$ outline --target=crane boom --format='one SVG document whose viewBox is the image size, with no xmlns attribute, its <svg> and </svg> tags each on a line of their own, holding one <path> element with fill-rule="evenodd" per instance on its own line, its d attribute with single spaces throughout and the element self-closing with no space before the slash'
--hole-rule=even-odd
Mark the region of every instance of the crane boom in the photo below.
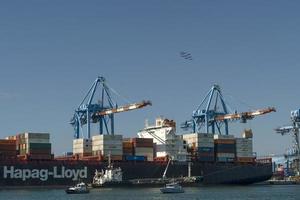
<svg viewBox="0 0 300 200">
<path fill-rule="evenodd" d="M 111 114 L 116 113 L 124 112 L 133 110 L 142 108 L 149 105 L 152 105 L 151 101 L 147 101 L 149 100 L 145 101 L 144 101 L 136 103 L 126 105 L 118 107 L 118 108 L 107 109 L 99 112 L 95 113 L 96 116 L 102 116 Z"/>
<path fill-rule="evenodd" d="M 274 129 L 277 133 L 279 133 L 283 135 L 289 133 L 290 132 L 295 128 L 292 126 L 285 126 L 281 127 Z"/>
<path fill-rule="evenodd" d="M 245 121 L 248 119 L 251 119 L 257 116 L 265 114 L 272 112 L 276 112 L 276 109 L 273 107 L 267 107 L 269 108 L 259 109 L 254 111 L 248 112 L 236 113 L 232 114 L 218 115 L 215 117 L 215 120 L 219 121 L 230 120 L 236 120 L 241 119 Z"/>
</svg>

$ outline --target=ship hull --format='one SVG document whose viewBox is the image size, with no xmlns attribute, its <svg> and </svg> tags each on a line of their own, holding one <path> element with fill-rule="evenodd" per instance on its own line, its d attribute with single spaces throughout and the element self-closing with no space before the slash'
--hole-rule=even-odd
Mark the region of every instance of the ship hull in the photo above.
<svg viewBox="0 0 300 200">
<path fill-rule="evenodd" d="M 96 169 L 99 170 L 104 169 L 108 164 L 104 162 L 86 161 L 51 161 L 30 162 L 23 163 L 13 162 L 0 162 L 0 186 L 46 186 L 73 185 L 79 181 L 83 181 L 87 183 L 91 183 Z M 196 162 L 191 164 L 191 176 L 203 176 L 203 184 L 250 184 L 267 180 L 272 176 L 272 167 L 271 163 L 259 164 L 218 163 L 204 163 Z M 113 166 L 122 168 L 124 182 L 126 181 L 134 179 L 155 178 L 161 178 L 166 167 L 167 163 L 146 162 L 115 162 Z M 166 176 L 172 178 L 184 176 L 188 176 L 188 164 L 184 162 L 174 162 L 169 165 Z"/>
</svg>

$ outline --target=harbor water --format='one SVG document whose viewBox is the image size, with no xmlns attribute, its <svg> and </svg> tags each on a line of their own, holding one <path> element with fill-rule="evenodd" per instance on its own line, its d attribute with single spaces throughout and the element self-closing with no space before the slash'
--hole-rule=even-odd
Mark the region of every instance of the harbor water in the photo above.
<svg viewBox="0 0 300 200">
<path fill-rule="evenodd" d="M 64 189 L 34 188 L 25 188 L 27 189 L 19 188 L 8 188 L 0 190 L 0 199 L 7 200 L 5 199 L 16 200 L 41 200 L 39 199 L 48 200 L 87 200 L 85 199 L 94 200 L 102 199 L 109 200 L 137 200 L 141 199 L 152 200 L 186 200 L 190 199 L 201 200 L 211 200 L 218 199 L 227 200 L 241 199 L 250 200 L 255 199 L 290 200 L 299 199 L 300 195 L 299 185 L 250 185 L 248 186 L 213 186 L 191 187 L 185 187 L 185 193 L 179 194 L 162 194 L 158 188 L 110 188 L 92 189 L 89 194 L 66 194 Z"/>
</svg>

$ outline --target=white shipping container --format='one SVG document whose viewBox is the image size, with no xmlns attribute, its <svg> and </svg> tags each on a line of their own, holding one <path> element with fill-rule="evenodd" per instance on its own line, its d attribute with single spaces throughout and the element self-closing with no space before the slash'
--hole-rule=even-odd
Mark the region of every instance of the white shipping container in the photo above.
<svg viewBox="0 0 300 200">
<path fill-rule="evenodd" d="M 136 155 L 139 154 L 143 154 L 152 153 L 153 155 L 153 148 L 140 147 L 136 147 L 135 149 L 135 153 Z"/>
<path fill-rule="evenodd" d="M 183 134 L 182 137 L 183 139 L 187 139 L 200 138 L 213 138 L 213 135 L 212 134 L 198 133 L 191 133 L 187 134 Z"/>
<path fill-rule="evenodd" d="M 93 146 L 96 146 L 102 148 L 121 148 L 119 149 L 123 148 L 123 144 L 93 144 Z"/>
<path fill-rule="evenodd" d="M 73 148 L 73 153 L 90 153 L 93 152 L 89 149 L 79 149 L 75 148 L 74 150 Z"/>
<path fill-rule="evenodd" d="M 241 145 L 252 145 L 253 144 L 252 141 L 245 141 L 243 142 L 236 142 L 236 144 Z"/>
<path fill-rule="evenodd" d="M 114 155 L 118 156 L 122 156 L 124 154 L 122 152 L 118 151 L 103 151 L 101 152 L 103 156 L 109 156 L 107 155 L 116 156 Z"/>
<path fill-rule="evenodd" d="M 123 152 L 122 151 L 108 150 L 100 151 L 102 150 L 98 150 L 96 151 L 92 151 L 93 153 L 93 155 L 106 155 L 104 156 L 111 155 L 123 155 Z"/>
<path fill-rule="evenodd" d="M 241 149 L 236 149 L 236 152 L 252 152 L 252 149 L 246 148 L 239 148 Z"/>
<path fill-rule="evenodd" d="M 213 147 L 214 145 L 214 139 L 212 134 L 194 133 L 190 134 L 185 134 L 183 135 L 183 139 L 186 141 L 187 145 L 191 147 L 194 146 L 197 148 L 198 147 Z"/>
<path fill-rule="evenodd" d="M 122 145 L 93 145 L 92 147 L 96 149 L 122 149 Z"/>
<path fill-rule="evenodd" d="M 252 148 L 240 148 L 235 150 L 237 151 L 235 152 L 252 152 L 253 151 Z"/>
<path fill-rule="evenodd" d="M 252 139 L 242 138 L 236 138 L 236 150 L 237 156 L 242 157 L 251 157 L 253 154 L 253 144 Z"/>
<path fill-rule="evenodd" d="M 235 154 L 231 153 L 217 153 L 217 157 L 221 157 L 234 158 L 235 156 Z"/>
<path fill-rule="evenodd" d="M 75 139 L 73 140 L 73 144 L 92 144 L 92 140 L 88 139 L 81 138 L 79 139 Z"/>
<path fill-rule="evenodd" d="M 93 143 L 91 144 L 96 145 L 122 145 L 122 141 L 93 141 Z"/>
<path fill-rule="evenodd" d="M 91 145 L 87 145 L 83 146 L 76 145 L 72 147 L 75 149 L 92 149 L 92 146 Z"/>
<path fill-rule="evenodd" d="M 251 142 L 245 142 L 243 143 L 236 143 L 238 147 L 239 146 L 252 146 L 254 144 Z"/>
<path fill-rule="evenodd" d="M 253 154 L 251 153 L 238 153 L 237 152 L 236 157 L 253 157 Z"/>
<path fill-rule="evenodd" d="M 214 139 L 234 139 L 234 136 L 232 135 L 225 135 L 215 134 L 214 137 Z"/>
<path fill-rule="evenodd" d="M 85 139 L 81 138 L 79 139 L 74 139 L 73 142 L 73 152 L 74 154 L 79 153 L 91 153 L 92 151 L 92 144 L 90 139 Z"/>
<path fill-rule="evenodd" d="M 244 145 L 246 146 L 239 146 L 235 148 L 238 150 L 252 150 L 252 146 L 248 145 L 249 146 Z"/>
<path fill-rule="evenodd" d="M 95 144 L 121 144 L 122 142 L 122 140 L 93 140 L 92 143 Z"/>
<path fill-rule="evenodd" d="M 90 144 L 73 144 L 73 148 L 90 148 L 93 146 Z"/>
<path fill-rule="evenodd" d="M 94 135 L 96 136 L 92 136 L 92 140 L 122 140 L 123 136 L 121 135 Z"/>
</svg>

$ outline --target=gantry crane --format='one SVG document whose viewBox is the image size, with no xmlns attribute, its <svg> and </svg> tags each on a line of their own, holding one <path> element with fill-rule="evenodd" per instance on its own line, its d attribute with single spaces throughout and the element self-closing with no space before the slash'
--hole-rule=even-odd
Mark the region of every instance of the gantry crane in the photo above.
<svg viewBox="0 0 300 200">
<path fill-rule="evenodd" d="M 237 113 L 238 112 L 230 113 L 225 101 L 221 92 L 220 86 L 214 85 L 209 91 L 196 110 L 192 114 L 192 119 L 185 122 L 181 124 L 181 128 L 185 129 L 192 128 L 194 132 L 200 133 L 203 127 L 205 133 L 211 133 L 215 134 L 217 128 L 218 134 L 223 134 L 221 129 L 224 125 L 224 130 L 226 135 L 228 135 L 228 121 L 239 120 L 243 123 L 245 123 L 249 120 L 253 119 L 254 117 L 276 111 L 274 107 L 270 107 L 253 111 Z"/>
<path fill-rule="evenodd" d="M 293 144 L 292 148 L 293 152 L 293 155 L 288 155 L 291 156 L 296 156 L 296 160 L 297 164 L 296 169 L 299 176 L 300 170 L 300 155 L 299 136 L 300 118 L 300 109 L 297 110 L 291 111 L 291 119 L 292 125 L 287 126 L 283 126 L 275 129 L 276 132 L 282 134 L 280 135 L 292 134 L 293 138 Z"/>
<path fill-rule="evenodd" d="M 87 138 L 90 138 L 91 123 L 99 123 L 99 133 L 102 134 L 104 133 L 104 126 L 107 134 L 114 134 L 114 114 L 142 108 L 149 105 L 152 105 L 150 101 L 144 101 L 137 103 L 130 104 L 122 106 L 119 106 L 113 101 L 111 93 L 115 91 L 109 88 L 104 77 L 98 77 L 94 82 L 88 91 L 88 92 L 76 110 L 70 122 L 70 123 L 74 128 L 75 132 L 74 137 L 79 139 L 81 131 L 83 133 L 82 126 L 87 124 Z M 99 97 L 98 102 L 94 103 L 93 102 L 97 89 L 97 88 L 101 88 L 97 91 L 99 91 L 100 99 Z M 82 137 L 84 137 L 82 133 Z"/>
</svg>

